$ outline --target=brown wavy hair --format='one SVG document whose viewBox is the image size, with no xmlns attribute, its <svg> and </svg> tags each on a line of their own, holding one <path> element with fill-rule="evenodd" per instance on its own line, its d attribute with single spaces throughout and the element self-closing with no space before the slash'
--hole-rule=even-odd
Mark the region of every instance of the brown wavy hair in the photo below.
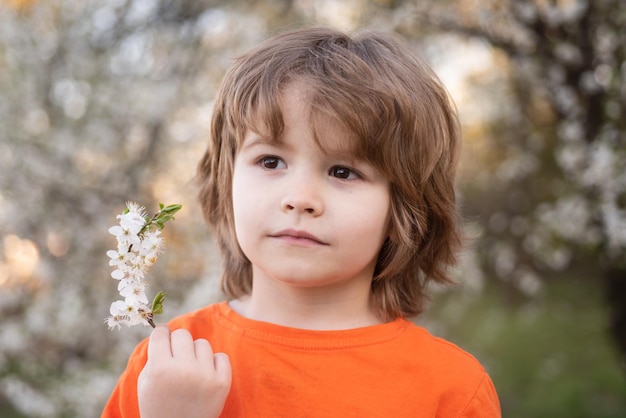
<svg viewBox="0 0 626 418">
<path fill-rule="evenodd" d="M 355 155 L 373 166 L 390 181 L 391 189 L 391 236 L 381 247 L 371 287 L 372 297 L 382 320 L 416 316 L 422 311 L 428 295 L 427 286 L 430 282 L 451 283 L 448 267 L 454 264 L 462 242 L 459 216 L 455 200 L 454 180 L 460 145 L 460 130 L 455 109 L 444 87 L 432 71 L 413 52 L 410 46 L 392 35 L 373 31 L 363 31 L 353 35 L 327 28 L 308 28 L 288 31 L 268 39 L 236 60 L 225 76 L 215 101 L 208 147 L 198 166 L 199 198 L 205 218 L 212 230 L 223 256 L 222 289 L 229 297 L 238 298 L 252 291 L 252 271 L 250 263 L 238 246 L 234 226 L 232 199 L 233 162 L 248 129 L 278 139 L 283 128 L 279 97 L 291 81 L 306 82 L 313 118 L 317 115 L 330 116 L 339 121 L 357 137 Z"/>
</svg>

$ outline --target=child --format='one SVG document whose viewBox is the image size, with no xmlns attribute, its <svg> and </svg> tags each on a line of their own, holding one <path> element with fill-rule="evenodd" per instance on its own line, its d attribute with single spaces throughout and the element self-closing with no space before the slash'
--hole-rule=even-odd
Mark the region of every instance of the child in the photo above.
<svg viewBox="0 0 626 418">
<path fill-rule="evenodd" d="M 238 59 L 225 77 L 215 105 L 209 146 L 199 165 L 200 202 L 223 254 L 222 288 L 231 299 L 182 316 L 156 328 L 149 339 L 136 348 L 105 409 L 103 417 L 152 417 L 500 417 L 497 394 L 487 373 L 471 355 L 408 321 L 422 311 L 429 282 L 448 283 L 447 267 L 453 264 L 461 239 L 453 186 L 460 139 L 456 115 L 444 88 L 430 70 L 413 55 L 409 48 L 393 37 L 368 31 L 352 37 L 332 29 L 298 29 L 275 36 Z"/>
</svg>

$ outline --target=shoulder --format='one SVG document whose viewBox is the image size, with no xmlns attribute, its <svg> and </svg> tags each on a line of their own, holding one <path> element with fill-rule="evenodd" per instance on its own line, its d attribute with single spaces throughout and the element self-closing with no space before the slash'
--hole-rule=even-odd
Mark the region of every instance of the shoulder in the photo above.
<svg viewBox="0 0 626 418">
<path fill-rule="evenodd" d="M 406 364 L 411 364 L 415 371 L 428 383 L 429 389 L 440 394 L 441 404 L 451 408 L 454 404 L 455 411 L 464 411 L 461 417 L 495 417 L 500 416 L 500 407 L 497 393 L 490 377 L 481 363 L 472 355 L 457 345 L 444 339 L 434 336 L 424 328 L 411 323 L 407 326 L 406 331 L 401 338 L 403 344 L 405 344 Z"/>
<path fill-rule="evenodd" d="M 429 363 L 444 367 L 461 367 L 467 371 L 472 371 L 478 373 L 484 372 L 484 368 L 475 357 L 457 345 L 449 341 L 431 334 L 428 330 L 407 320 L 406 332 L 401 336 L 401 343 L 408 345 L 408 351 L 412 353 L 421 359 L 427 360 Z"/>
</svg>

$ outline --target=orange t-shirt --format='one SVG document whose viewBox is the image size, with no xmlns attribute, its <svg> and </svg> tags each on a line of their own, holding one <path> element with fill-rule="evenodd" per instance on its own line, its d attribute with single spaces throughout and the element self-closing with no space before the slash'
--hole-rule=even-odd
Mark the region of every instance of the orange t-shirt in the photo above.
<svg viewBox="0 0 626 418">
<path fill-rule="evenodd" d="M 374 326 L 338 331 L 314 331 L 290 328 L 244 318 L 232 310 L 225 301 L 182 316 L 171 321 L 169 329 L 186 328 L 196 338 L 207 338 L 215 352 L 226 352 L 230 357 L 233 373 L 231 389 L 221 417 L 342 417 L 392 417 L 396 418 L 445 417 L 475 417 L 488 418 L 501 416 L 499 401 L 491 379 L 475 358 L 451 343 L 432 336 L 424 329 L 404 319 Z M 135 349 L 103 412 L 102 417 L 139 417 L 137 397 L 137 379 L 147 359 L 147 339 Z"/>
</svg>

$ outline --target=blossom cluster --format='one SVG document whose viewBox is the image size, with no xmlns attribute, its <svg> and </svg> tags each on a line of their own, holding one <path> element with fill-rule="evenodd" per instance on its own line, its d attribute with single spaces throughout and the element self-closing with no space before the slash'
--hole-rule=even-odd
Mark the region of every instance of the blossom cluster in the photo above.
<svg viewBox="0 0 626 418">
<path fill-rule="evenodd" d="M 165 222 L 173 218 L 174 213 L 180 209 L 182 205 L 170 205 L 166 207 L 160 203 L 158 212 L 151 218 L 146 215 L 145 208 L 133 202 L 128 202 L 126 208 L 123 213 L 117 216 L 120 224 L 109 228 L 109 233 L 115 236 L 117 240 L 117 249 L 107 251 L 110 266 L 114 268 L 111 277 L 119 281 L 118 290 L 120 294 L 124 299 L 115 301 L 110 305 L 110 316 L 106 320 L 109 329 L 119 328 L 123 325 L 130 326 L 141 324 L 155 326 L 153 320 L 154 315 L 161 313 L 164 296 L 163 292 L 158 293 L 150 305 L 146 293 L 148 285 L 144 278 L 150 268 L 156 261 L 163 248 L 163 239 L 160 234 Z"/>
</svg>

